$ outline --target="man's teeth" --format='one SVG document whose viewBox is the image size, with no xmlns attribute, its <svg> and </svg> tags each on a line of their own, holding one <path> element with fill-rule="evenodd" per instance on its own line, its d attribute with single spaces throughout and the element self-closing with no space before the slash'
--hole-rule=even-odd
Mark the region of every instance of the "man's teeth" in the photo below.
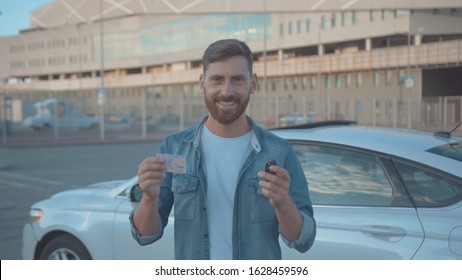
<svg viewBox="0 0 462 280">
<path fill-rule="evenodd" d="M 224 105 L 231 105 L 235 103 L 235 101 L 220 101 L 217 103 Z"/>
</svg>

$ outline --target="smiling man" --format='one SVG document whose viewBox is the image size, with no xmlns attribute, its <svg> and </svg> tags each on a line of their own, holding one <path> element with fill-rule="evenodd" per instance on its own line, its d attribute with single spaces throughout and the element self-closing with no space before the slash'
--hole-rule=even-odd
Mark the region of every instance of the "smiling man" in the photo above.
<svg viewBox="0 0 462 280">
<path fill-rule="evenodd" d="M 203 58 L 204 71 L 200 76 L 199 82 L 209 114 L 199 123 L 180 132 L 169 136 L 161 143 L 158 153 L 164 156 L 147 157 L 140 165 L 138 171 L 139 184 L 143 192 L 143 197 L 139 205 L 130 216 L 133 237 L 142 245 L 150 244 L 161 238 L 171 210 L 174 205 L 175 259 L 281 259 L 281 250 L 278 239 L 280 235 L 286 245 L 302 252 L 307 251 L 315 241 L 316 227 L 306 178 L 299 162 L 290 144 L 257 125 L 245 112 L 251 96 L 256 90 L 258 82 L 257 75 L 253 73 L 253 54 L 244 42 L 231 39 L 215 41 L 205 51 Z M 165 154 L 184 158 L 184 173 L 170 170 Z M 264 170 L 268 161 L 275 163 Z"/>
</svg>

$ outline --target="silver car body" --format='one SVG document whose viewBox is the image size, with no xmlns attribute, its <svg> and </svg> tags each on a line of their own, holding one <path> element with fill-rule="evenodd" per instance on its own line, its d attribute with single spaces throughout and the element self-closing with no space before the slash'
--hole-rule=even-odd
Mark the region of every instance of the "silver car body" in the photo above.
<svg viewBox="0 0 462 280">
<path fill-rule="evenodd" d="M 317 223 L 317 235 L 313 247 L 306 253 L 302 254 L 281 244 L 284 259 L 462 259 L 462 161 L 436 154 L 428 150 L 458 142 L 460 148 L 462 137 L 438 137 L 431 134 L 412 131 L 344 125 L 336 125 L 308 129 L 275 130 L 274 133 L 291 141 L 299 157 L 308 179 Z M 119 181 L 96 184 L 83 189 L 72 190 L 57 194 L 32 206 L 32 213 L 38 209 L 44 214 L 37 222 L 25 224 L 23 238 L 23 259 L 37 259 L 43 246 L 55 237 L 64 233 L 74 237 L 82 243 L 93 259 L 173 259 L 173 219 L 166 227 L 163 238 L 152 245 L 140 246 L 132 238 L 127 216 L 136 204 L 130 194 L 137 189 L 137 177 L 123 182 Z M 407 180 L 395 171 L 399 167 L 405 170 L 418 170 L 411 174 L 424 184 L 441 179 L 438 183 L 430 186 L 432 191 L 443 189 L 445 193 L 438 193 L 434 205 L 424 206 L 429 202 L 422 198 L 423 207 L 415 206 L 416 202 L 412 198 L 413 192 L 408 192 L 402 181 Z M 339 169 L 340 156 L 354 161 L 363 158 L 362 164 L 368 160 L 367 171 L 362 176 L 349 174 L 350 179 L 334 181 L 335 171 Z M 451 201 L 442 206 L 438 206 L 439 201 Z M 328 150 L 329 154 L 319 152 Z"/>
</svg>

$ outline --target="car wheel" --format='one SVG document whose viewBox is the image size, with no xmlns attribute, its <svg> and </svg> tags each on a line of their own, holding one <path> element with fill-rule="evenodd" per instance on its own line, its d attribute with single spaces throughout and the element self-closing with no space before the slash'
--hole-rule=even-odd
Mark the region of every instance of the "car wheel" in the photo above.
<svg viewBox="0 0 462 280">
<path fill-rule="evenodd" d="M 40 260 L 91 260 L 91 257 L 88 251 L 85 247 L 79 240 L 72 236 L 65 234 L 67 235 L 61 235 L 50 240 L 44 247 L 39 257 Z"/>
</svg>

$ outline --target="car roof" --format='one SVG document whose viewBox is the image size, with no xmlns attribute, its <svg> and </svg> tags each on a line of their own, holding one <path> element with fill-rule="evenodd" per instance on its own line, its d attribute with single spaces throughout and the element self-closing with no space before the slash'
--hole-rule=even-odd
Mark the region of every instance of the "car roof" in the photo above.
<svg viewBox="0 0 462 280">
<path fill-rule="evenodd" d="M 427 151 L 433 148 L 453 143 L 457 143 L 462 144 L 462 137 L 451 136 L 447 137 L 438 136 L 430 132 L 382 127 L 362 126 L 348 122 L 341 124 L 335 124 L 316 126 L 309 128 L 293 128 L 272 130 L 272 132 L 281 137 L 290 140 L 305 140 L 328 143 L 343 145 L 356 148 L 365 149 L 412 160 L 430 166 L 446 171 L 455 175 L 461 178 L 462 162 L 457 160 Z"/>
</svg>

